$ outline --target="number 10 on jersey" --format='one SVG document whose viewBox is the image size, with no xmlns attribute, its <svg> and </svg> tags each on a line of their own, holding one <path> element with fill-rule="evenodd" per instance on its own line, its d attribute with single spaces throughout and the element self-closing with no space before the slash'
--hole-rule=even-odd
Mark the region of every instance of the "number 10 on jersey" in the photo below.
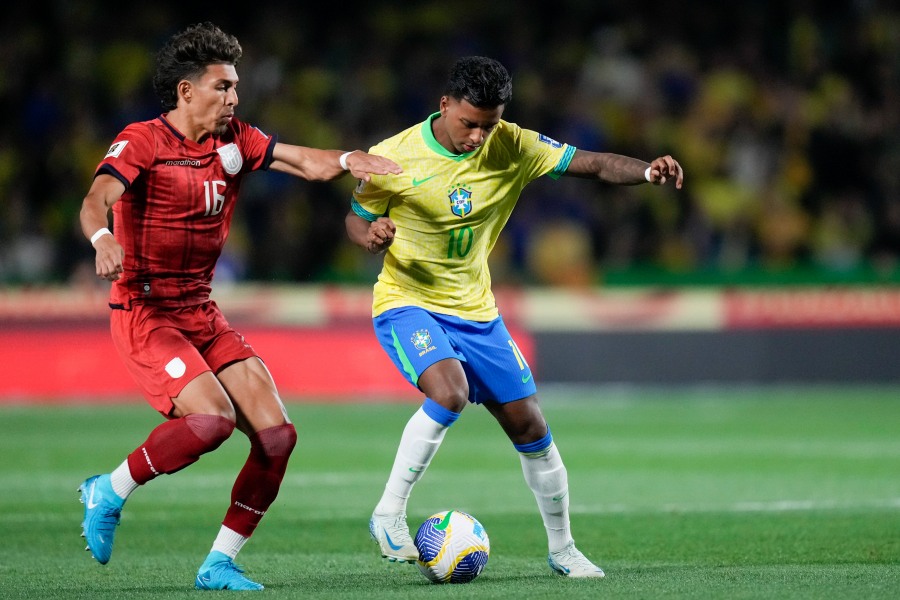
<svg viewBox="0 0 900 600">
<path fill-rule="evenodd" d="M 474 238 L 474 233 L 472 227 L 467 226 L 450 230 L 449 235 L 447 258 L 449 259 L 455 256 L 460 257 L 465 257 L 471 249 Z"/>
</svg>

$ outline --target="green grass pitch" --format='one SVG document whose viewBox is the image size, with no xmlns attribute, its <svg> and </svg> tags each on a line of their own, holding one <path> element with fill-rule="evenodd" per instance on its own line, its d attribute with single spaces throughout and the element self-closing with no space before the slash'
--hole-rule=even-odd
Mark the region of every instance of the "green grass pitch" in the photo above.
<svg viewBox="0 0 900 600">
<path fill-rule="evenodd" d="M 469 406 L 451 430 L 428 472 L 414 490 L 409 509 L 411 527 L 438 510 L 453 508 L 472 513 L 485 525 L 493 550 L 484 573 L 470 585 L 430 585 L 414 565 L 391 564 L 380 559 L 367 531 L 368 517 L 381 492 L 402 430 L 415 404 L 289 402 L 288 409 L 299 430 L 299 441 L 279 498 L 237 560 L 265 587 L 262 598 L 609 598 L 810 598 L 900 598 L 900 394 L 897 388 L 816 388 L 649 390 L 548 388 L 542 392 L 543 407 L 569 472 L 573 532 L 579 548 L 607 571 L 604 580 L 568 580 L 554 575 L 546 566 L 546 540 L 534 500 L 524 482 L 516 453 L 485 409 Z M 193 578 L 217 531 L 248 445 L 240 434 L 183 472 L 157 479 L 135 493 L 126 505 L 111 562 L 102 567 L 90 558 L 79 535 L 82 512 L 75 489 L 85 477 L 114 468 L 160 419 L 138 399 L 116 406 L 0 406 L 0 598 L 180 599 L 220 593 L 194 591 Z"/>
</svg>

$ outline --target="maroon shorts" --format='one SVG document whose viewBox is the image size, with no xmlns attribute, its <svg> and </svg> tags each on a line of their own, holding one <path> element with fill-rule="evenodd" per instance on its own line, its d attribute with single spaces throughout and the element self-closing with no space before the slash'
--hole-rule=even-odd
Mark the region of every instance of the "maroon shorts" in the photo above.
<svg viewBox="0 0 900 600">
<path fill-rule="evenodd" d="M 174 407 L 171 398 L 178 396 L 186 385 L 203 372 L 211 371 L 215 374 L 231 363 L 256 356 L 255 350 L 231 327 L 214 301 L 198 305 L 178 308 L 165 308 L 149 305 L 134 304 L 131 310 L 112 309 L 111 320 L 112 339 L 127 368 L 134 378 L 149 403 L 163 415 L 169 417 Z"/>
</svg>

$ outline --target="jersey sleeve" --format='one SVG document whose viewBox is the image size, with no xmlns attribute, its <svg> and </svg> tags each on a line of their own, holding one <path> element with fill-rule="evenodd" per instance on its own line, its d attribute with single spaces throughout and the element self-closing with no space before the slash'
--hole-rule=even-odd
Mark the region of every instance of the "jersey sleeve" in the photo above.
<svg viewBox="0 0 900 600">
<path fill-rule="evenodd" d="M 351 208 L 355 214 L 371 222 L 388 213 L 390 199 L 394 195 L 393 191 L 378 186 L 373 175 L 372 181 L 368 182 L 360 180 L 353 193 L 351 201 Z"/>
<path fill-rule="evenodd" d="M 373 174 L 369 182 L 359 180 L 353 192 L 351 202 L 351 210 L 357 215 L 371 222 L 388 213 L 391 199 L 396 193 L 391 187 L 391 182 L 397 179 L 384 175 Z M 368 150 L 370 154 L 377 154 L 387 156 L 387 148 L 377 145 Z"/>
<path fill-rule="evenodd" d="M 267 170 L 273 160 L 274 149 L 277 139 L 276 135 L 269 136 L 258 128 L 234 118 L 237 137 L 244 160 L 245 170 L 249 171 L 262 170 Z"/>
<path fill-rule="evenodd" d="M 574 146 L 559 142 L 547 136 L 536 131 L 517 127 L 520 147 L 525 166 L 527 170 L 529 180 L 535 179 L 543 175 L 547 175 L 554 179 L 559 178 L 567 169 L 576 150 Z"/>
<path fill-rule="evenodd" d="M 125 128 L 117 137 L 98 166 L 95 175 L 108 174 L 117 178 L 128 189 L 139 176 L 151 166 L 155 151 L 155 144 L 153 136 L 145 123 L 133 123 Z"/>
</svg>

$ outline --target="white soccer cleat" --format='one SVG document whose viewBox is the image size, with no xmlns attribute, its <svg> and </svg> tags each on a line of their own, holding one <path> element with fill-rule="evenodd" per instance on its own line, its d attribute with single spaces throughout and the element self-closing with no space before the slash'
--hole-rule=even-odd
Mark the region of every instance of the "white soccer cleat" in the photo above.
<svg viewBox="0 0 900 600">
<path fill-rule="evenodd" d="M 419 557 L 419 553 L 409 533 L 405 513 L 390 515 L 381 515 L 373 513 L 369 523 L 369 530 L 372 537 L 379 546 L 382 556 L 392 562 L 404 562 L 415 563 Z"/>
<path fill-rule="evenodd" d="M 548 555 L 548 564 L 553 570 L 562 575 L 575 578 L 603 578 L 605 575 L 602 569 L 594 564 L 576 549 L 573 541 L 560 551 L 552 552 Z"/>
</svg>

